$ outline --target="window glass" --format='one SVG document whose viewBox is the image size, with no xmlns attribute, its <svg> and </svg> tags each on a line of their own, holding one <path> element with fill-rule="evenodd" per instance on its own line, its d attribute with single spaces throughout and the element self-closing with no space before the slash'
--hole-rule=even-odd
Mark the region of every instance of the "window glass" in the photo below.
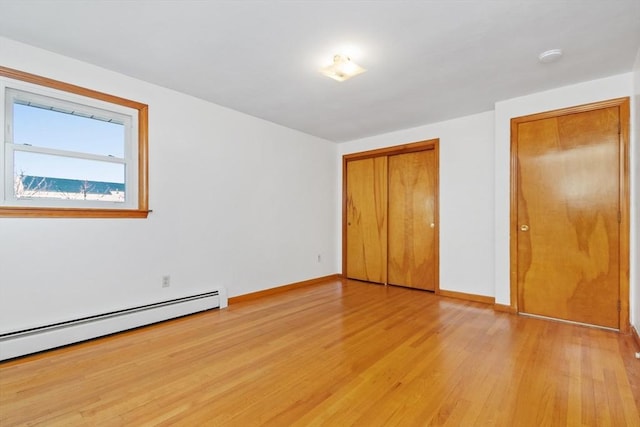
<svg viewBox="0 0 640 427">
<path fill-rule="evenodd" d="M 69 110 L 62 112 L 53 110 L 54 107 L 27 105 L 17 101 L 13 103 L 13 143 L 19 145 L 27 145 L 64 150 L 119 157 L 124 157 L 125 141 L 125 131 L 123 123 L 119 123 L 105 114 L 101 117 L 85 112 L 79 109 Z"/>
<path fill-rule="evenodd" d="M 15 157 L 14 196 L 19 199 L 30 199 L 37 198 L 71 200 L 84 200 L 125 203 L 125 165 L 121 163 L 115 163 L 19 151 L 14 152 Z"/>
</svg>

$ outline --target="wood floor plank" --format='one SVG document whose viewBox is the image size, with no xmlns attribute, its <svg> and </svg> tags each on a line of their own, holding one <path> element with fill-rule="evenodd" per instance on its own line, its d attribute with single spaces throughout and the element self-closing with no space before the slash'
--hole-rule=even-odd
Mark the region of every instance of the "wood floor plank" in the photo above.
<svg viewBox="0 0 640 427">
<path fill-rule="evenodd" d="M 0 426 L 45 425 L 87 425 L 346 426 L 436 426 L 558 426 L 639 426 L 640 362 L 634 359 L 632 338 L 613 332 L 496 312 L 484 304 L 451 299 L 416 290 L 350 281 L 329 280 L 323 283 L 233 304 L 225 310 L 214 310 L 35 355 L 0 363 Z"/>
</svg>

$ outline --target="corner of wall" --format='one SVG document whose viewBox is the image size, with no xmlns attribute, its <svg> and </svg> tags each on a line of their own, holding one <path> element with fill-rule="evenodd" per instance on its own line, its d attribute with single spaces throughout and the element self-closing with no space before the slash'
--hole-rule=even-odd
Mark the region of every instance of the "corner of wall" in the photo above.
<svg viewBox="0 0 640 427">
<path fill-rule="evenodd" d="M 630 291 L 631 305 L 630 321 L 636 331 L 640 331 L 640 219 L 638 213 L 640 209 L 640 185 L 638 182 L 640 178 L 640 48 L 637 53 L 633 69 L 633 86 L 631 108 L 631 137 L 630 158 L 631 166 L 630 170 L 631 176 L 631 219 L 630 228 L 631 232 L 630 241 Z"/>
</svg>

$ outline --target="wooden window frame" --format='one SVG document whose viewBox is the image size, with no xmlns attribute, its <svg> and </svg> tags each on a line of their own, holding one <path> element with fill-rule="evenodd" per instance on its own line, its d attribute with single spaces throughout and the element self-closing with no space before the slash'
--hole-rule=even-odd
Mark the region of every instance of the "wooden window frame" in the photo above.
<svg viewBox="0 0 640 427">
<path fill-rule="evenodd" d="M 71 94 L 78 95 L 121 106 L 127 107 L 137 111 L 138 126 L 137 133 L 138 161 L 137 203 L 135 208 L 118 209 L 106 208 L 62 207 L 46 207 L 0 206 L 0 217 L 38 217 L 61 218 L 146 218 L 149 212 L 148 205 L 148 106 L 138 102 L 63 82 L 9 68 L 0 66 L 0 76 L 57 90 Z"/>
</svg>

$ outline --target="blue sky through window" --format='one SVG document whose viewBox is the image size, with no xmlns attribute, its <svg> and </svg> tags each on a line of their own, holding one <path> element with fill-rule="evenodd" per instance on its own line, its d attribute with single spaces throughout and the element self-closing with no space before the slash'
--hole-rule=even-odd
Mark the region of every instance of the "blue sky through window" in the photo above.
<svg viewBox="0 0 640 427">
<path fill-rule="evenodd" d="M 125 130 L 122 124 L 112 123 L 76 115 L 58 112 L 20 104 L 14 104 L 13 130 L 14 144 L 21 145 L 26 144 L 34 146 L 123 158 L 125 145 Z M 24 152 L 16 152 L 15 163 L 15 173 L 20 174 L 58 178 L 124 183 L 124 165 L 92 160 L 78 159 L 59 156 Z"/>
</svg>

